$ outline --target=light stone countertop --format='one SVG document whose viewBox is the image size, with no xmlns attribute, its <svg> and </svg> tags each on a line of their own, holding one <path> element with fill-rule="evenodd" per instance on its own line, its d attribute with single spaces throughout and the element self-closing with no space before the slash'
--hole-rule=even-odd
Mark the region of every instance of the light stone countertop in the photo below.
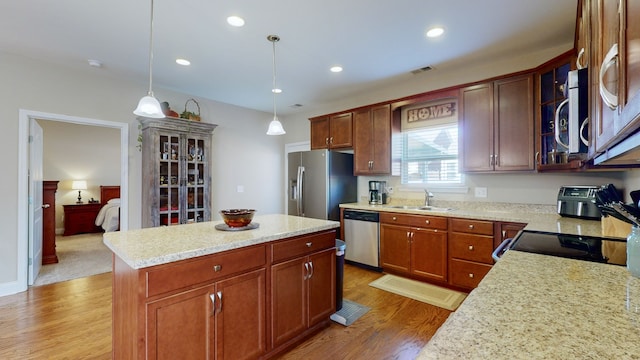
<svg viewBox="0 0 640 360">
<path fill-rule="evenodd" d="M 224 223 L 221 221 L 214 221 L 191 224 L 131 230 L 122 232 L 109 232 L 104 234 L 103 239 L 104 244 L 117 256 L 127 263 L 131 268 L 138 269 L 243 247 L 296 236 L 332 229 L 339 227 L 340 222 L 277 214 L 255 216 L 252 222 L 260 224 L 257 229 L 241 231 L 222 231 L 215 229 L 215 225 Z"/>
<path fill-rule="evenodd" d="M 517 222 L 527 224 L 525 230 L 539 231 L 579 235 L 605 237 L 611 238 L 612 236 L 603 234 L 601 222 L 597 220 L 587 220 L 560 216 L 555 211 L 555 206 L 543 205 L 513 204 L 503 203 L 462 202 L 440 202 L 434 206 L 443 207 L 449 207 L 453 210 L 445 211 L 429 211 L 391 208 L 396 204 L 382 205 L 370 205 L 366 203 L 351 203 L 341 204 L 340 208 L 344 208 L 383 212 L 390 212 L 463 218 L 507 222 Z"/>
<path fill-rule="evenodd" d="M 640 359 L 640 279 L 631 276 L 625 267 L 514 251 L 507 251 L 475 290 L 471 292 L 462 304 L 447 320 L 418 355 L 417 360 L 439 359 Z"/>
</svg>

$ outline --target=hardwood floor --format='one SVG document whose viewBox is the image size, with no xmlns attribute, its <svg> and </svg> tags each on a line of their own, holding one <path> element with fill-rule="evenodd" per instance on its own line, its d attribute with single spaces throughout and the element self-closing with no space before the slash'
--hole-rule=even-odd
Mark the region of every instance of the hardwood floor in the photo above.
<svg viewBox="0 0 640 360">
<path fill-rule="evenodd" d="M 0 359 L 111 359 L 111 272 L 84 278 L 32 288 L 25 292 L 0 298 Z M 345 265 L 344 297 L 372 309 L 349 327 L 333 323 L 330 327 L 283 355 L 279 359 L 413 359 L 449 315 L 449 311 L 368 286 L 368 283 L 378 278 L 381 274 Z"/>
</svg>

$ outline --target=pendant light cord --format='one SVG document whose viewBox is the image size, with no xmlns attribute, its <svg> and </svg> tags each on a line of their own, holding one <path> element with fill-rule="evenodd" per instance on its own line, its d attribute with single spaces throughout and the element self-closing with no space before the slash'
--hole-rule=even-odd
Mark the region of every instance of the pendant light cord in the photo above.
<svg viewBox="0 0 640 360">
<path fill-rule="evenodd" d="M 149 57 L 149 86 L 148 95 L 152 97 L 153 97 L 152 84 L 152 75 L 153 53 L 153 30 L 154 8 L 154 0 L 151 0 L 150 23 L 150 34 Z"/>
<path fill-rule="evenodd" d="M 275 35 L 271 35 L 267 38 L 272 42 L 273 56 L 273 85 L 272 89 L 273 97 L 273 105 L 274 119 L 278 118 L 277 117 L 276 108 L 276 48 L 275 43 L 281 39 L 277 36 Z"/>
</svg>

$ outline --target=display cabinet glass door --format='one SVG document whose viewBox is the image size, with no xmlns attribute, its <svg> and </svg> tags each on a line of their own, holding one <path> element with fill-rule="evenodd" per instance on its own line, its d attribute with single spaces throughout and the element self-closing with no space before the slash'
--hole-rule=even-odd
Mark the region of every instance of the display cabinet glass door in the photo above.
<svg viewBox="0 0 640 360">
<path fill-rule="evenodd" d="M 186 148 L 185 164 L 186 164 L 185 184 L 184 188 L 186 201 L 185 217 L 186 223 L 199 222 L 204 221 L 209 218 L 208 213 L 208 206 L 206 206 L 205 181 L 204 177 L 208 172 L 204 157 L 204 149 L 207 148 L 203 138 L 187 137 L 185 142 Z"/>
<path fill-rule="evenodd" d="M 540 165 L 554 165 L 562 161 L 563 154 L 568 154 L 568 149 L 564 146 L 556 141 L 555 134 L 556 120 L 555 122 L 556 111 L 563 101 L 565 100 L 564 89 L 568 73 L 570 69 L 570 63 L 568 62 L 545 72 L 540 75 L 540 117 L 541 125 L 540 134 L 541 144 Z M 559 113 L 559 119 L 558 124 L 559 128 L 560 138 L 565 144 L 568 144 L 568 106 L 563 106 Z"/>
<path fill-rule="evenodd" d="M 161 159 L 158 161 L 159 169 L 159 204 L 159 213 L 160 225 L 172 225 L 179 224 L 181 219 L 180 214 L 180 182 L 181 178 L 180 159 L 180 137 L 177 135 L 160 134 L 159 141 L 159 151 L 158 155 Z"/>
</svg>

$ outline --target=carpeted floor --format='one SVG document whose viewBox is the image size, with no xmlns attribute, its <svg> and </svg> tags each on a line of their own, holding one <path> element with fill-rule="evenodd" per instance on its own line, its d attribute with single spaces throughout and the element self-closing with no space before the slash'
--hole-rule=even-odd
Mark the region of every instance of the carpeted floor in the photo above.
<svg viewBox="0 0 640 360">
<path fill-rule="evenodd" d="M 58 282 L 99 274 L 112 271 L 112 261 L 111 252 L 102 242 L 102 233 L 95 234 L 84 234 L 69 236 L 56 236 L 56 251 L 59 261 L 57 264 L 53 264 L 43 265 L 39 274 L 34 283 L 34 286 L 38 286 Z"/>
</svg>

